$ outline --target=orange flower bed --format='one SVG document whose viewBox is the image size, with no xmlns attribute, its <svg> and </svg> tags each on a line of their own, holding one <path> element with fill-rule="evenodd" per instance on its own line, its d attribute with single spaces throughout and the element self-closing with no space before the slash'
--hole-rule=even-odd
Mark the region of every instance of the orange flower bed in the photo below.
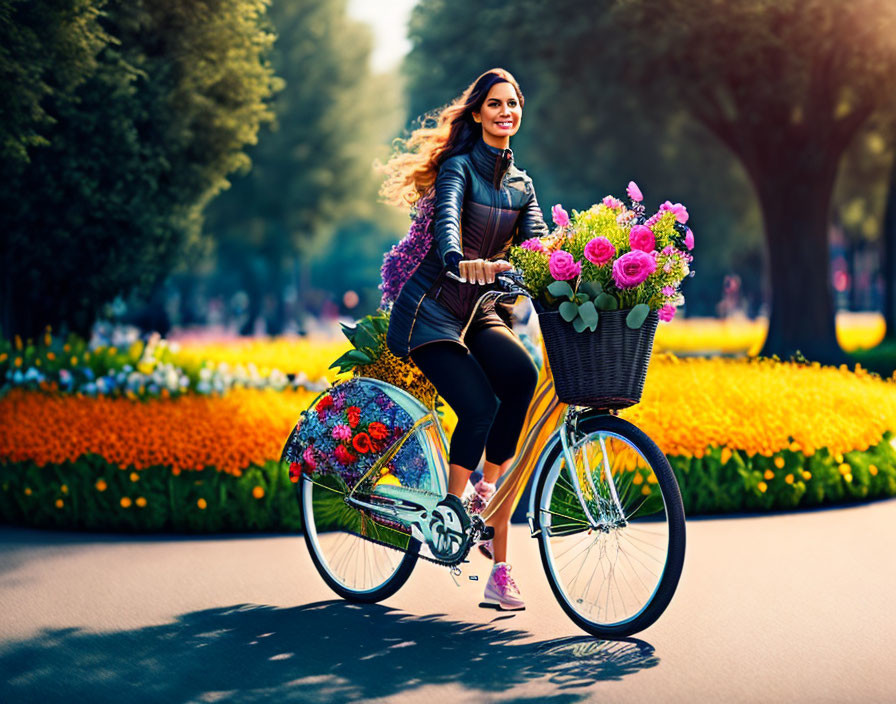
<svg viewBox="0 0 896 704">
<path fill-rule="evenodd" d="M 219 397 L 190 395 L 177 399 L 159 399 L 149 402 L 127 399 L 96 398 L 45 394 L 13 389 L 0 404 L 0 424 L 5 429 L 0 438 L 0 457 L 9 462 L 35 461 L 40 466 L 75 460 L 86 454 L 98 454 L 117 467 L 142 469 L 159 465 L 173 467 L 175 472 L 213 467 L 220 471 L 238 476 L 244 468 L 278 458 L 293 424 L 317 393 L 305 390 L 285 391 L 237 389 Z"/>
</svg>

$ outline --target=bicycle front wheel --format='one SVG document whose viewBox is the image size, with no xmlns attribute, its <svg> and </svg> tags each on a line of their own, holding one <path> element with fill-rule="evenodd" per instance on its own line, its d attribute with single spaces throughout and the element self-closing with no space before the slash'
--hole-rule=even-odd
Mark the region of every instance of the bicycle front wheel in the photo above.
<svg viewBox="0 0 896 704">
<path fill-rule="evenodd" d="M 649 437 L 629 422 L 611 415 L 593 415 L 578 419 L 578 439 L 571 447 L 576 466 L 569 469 L 559 442 L 553 447 L 540 477 L 535 497 L 540 519 L 539 545 L 542 561 L 552 589 L 565 612 L 582 629 L 598 637 L 617 638 L 637 633 L 655 622 L 669 604 L 679 581 L 685 553 L 685 516 L 679 488 L 666 457 Z M 579 491 L 572 479 L 571 470 L 577 473 Z"/>
<path fill-rule="evenodd" d="M 315 567 L 329 587 L 340 596 L 350 601 L 374 603 L 393 595 L 408 579 L 418 558 L 420 543 L 405 533 L 375 520 L 363 512 L 346 504 L 344 499 L 349 491 L 341 477 L 330 475 L 304 476 L 301 481 L 300 498 L 303 530 L 307 547 Z"/>
</svg>

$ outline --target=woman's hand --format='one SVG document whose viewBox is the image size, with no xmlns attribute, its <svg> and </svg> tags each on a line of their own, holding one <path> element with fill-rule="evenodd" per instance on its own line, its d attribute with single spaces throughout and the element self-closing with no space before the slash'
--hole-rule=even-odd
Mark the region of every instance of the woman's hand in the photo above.
<svg viewBox="0 0 896 704">
<path fill-rule="evenodd" d="M 502 259 L 494 261 L 482 259 L 476 259 L 474 260 L 463 260 L 458 263 L 461 277 L 465 282 L 483 284 L 495 282 L 495 274 L 512 269 L 512 265 L 508 262 Z"/>
</svg>

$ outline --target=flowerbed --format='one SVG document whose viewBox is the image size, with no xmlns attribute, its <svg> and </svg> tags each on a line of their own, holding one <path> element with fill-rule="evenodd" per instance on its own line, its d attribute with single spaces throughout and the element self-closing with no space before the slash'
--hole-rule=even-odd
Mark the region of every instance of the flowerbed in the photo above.
<svg viewBox="0 0 896 704">
<path fill-rule="evenodd" d="M 0 401 L 0 520 L 11 523 L 92 529 L 217 531 L 222 530 L 296 530 L 298 511 L 287 468 L 276 461 L 295 421 L 317 393 L 312 390 L 235 389 L 220 395 L 185 394 L 177 398 L 139 400 L 12 389 Z M 896 384 L 863 372 L 763 360 L 683 359 L 658 353 L 651 362 L 642 403 L 621 413 L 644 429 L 667 454 L 679 479 L 689 514 L 739 510 L 788 508 L 896 495 Z M 449 436 L 456 421 L 447 406 L 443 423 Z"/>
</svg>

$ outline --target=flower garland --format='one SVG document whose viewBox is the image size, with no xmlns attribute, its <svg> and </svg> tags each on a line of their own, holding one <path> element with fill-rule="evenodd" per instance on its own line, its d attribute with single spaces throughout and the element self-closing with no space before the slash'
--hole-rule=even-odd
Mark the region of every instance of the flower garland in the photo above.
<svg viewBox="0 0 896 704">
<path fill-rule="evenodd" d="M 416 202 L 411 212 L 412 223 L 407 234 L 384 255 L 384 262 L 381 269 L 382 282 L 378 288 L 383 292 L 380 307 L 386 309 L 397 297 L 403 285 L 411 276 L 430 248 L 433 238 L 433 230 L 432 225 L 434 217 L 435 189 L 432 188 Z"/>
</svg>

